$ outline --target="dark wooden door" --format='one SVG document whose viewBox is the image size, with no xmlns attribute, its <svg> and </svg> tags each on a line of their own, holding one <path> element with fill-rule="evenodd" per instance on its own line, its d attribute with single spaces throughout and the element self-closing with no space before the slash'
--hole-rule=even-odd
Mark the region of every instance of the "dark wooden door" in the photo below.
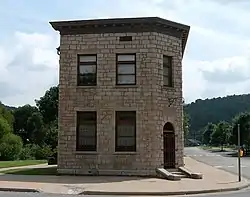
<svg viewBox="0 0 250 197">
<path fill-rule="evenodd" d="M 164 132 L 163 134 L 164 140 L 163 138 L 164 148 L 164 168 L 175 168 L 175 137 L 174 132 Z"/>
</svg>

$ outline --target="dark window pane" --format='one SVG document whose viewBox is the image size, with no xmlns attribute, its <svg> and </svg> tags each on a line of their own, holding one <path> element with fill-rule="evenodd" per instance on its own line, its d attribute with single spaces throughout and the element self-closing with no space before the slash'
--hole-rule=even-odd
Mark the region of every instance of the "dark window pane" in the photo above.
<svg viewBox="0 0 250 197">
<path fill-rule="evenodd" d="M 96 112 L 77 112 L 77 145 L 76 149 L 79 151 L 96 151 Z"/>
<path fill-rule="evenodd" d="M 79 79 L 79 85 L 95 85 L 96 83 L 96 75 L 95 73 L 91 74 L 92 73 L 89 73 L 85 74 L 79 75 L 78 81 Z"/>
<path fill-rule="evenodd" d="M 96 55 L 80 55 L 78 59 L 79 59 L 78 66 L 78 85 L 96 85 L 96 79 L 97 75 L 96 74 L 97 65 L 96 58 L 97 60 Z"/>
<path fill-rule="evenodd" d="M 169 72 L 169 68 L 165 67 L 163 69 L 163 75 L 167 75 L 168 77 Z"/>
<path fill-rule="evenodd" d="M 163 79 L 164 86 L 165 84 L 166 86 L 170 85 L 169 82 L 169 78 L 166 76 L 164 76 Z"/>
<path fill-rule="evenodd" d="M 136 84 L 136 55 L 134 54 L 120 54 L 118 55 L 117 56 L 117 67 L 116 72 L 117 76 L 116 83 L 120 85 L 127 85 L 125 84 L 131 85 Z"/>
<path fill-rule="evenodd" d="M 135 65 L 133 64 L 119 64 L 118 67 L 118 74 L 135 74 Z"/>
<path fill-rule="evenodd" d="M 166 66 L 170 66 L 171 64 L 171 60 L 172 58 L 168 56 L 164 56 L 163 59 L 163 64 Z"/>
<path fill-rule="evenodd" d="M 135 75 L 119 75 L 117 76 L 118 78 L 118 84 L 135 84 Z"/>
<path fill-rule="evenodd" d="M 163 56 L 163 85 L 166 86 L 172 87 L 173 83 L 172 85 L 173 82 L 172 81 L 172 57 L 167 56 Z"/>
<path fill-rule="evenodd" d="M 92 73 L 96 73 L 96 65 L 79 65 L 79 74 L 85 74 Z"/>
<path fill-rule="evenodd" d="M 115 147 L 116 151 L 136 151 L 136 112 L 134 111 L 118 111 L 120 112 L 116 112 L 116 143 Z"/>
<path fill-rule="evenodd" d="M 134 137 L 135 131 L 135 125 L 131 125 L 127 124 L 128 125 L 124 124 L 126 125 L 117 125 L 117 133 L 118 137 Z"/>
<path fill-rule="evenodd" d="M 93 137 L 80 137 L 79 140 L 79 144 L 81 147 L 88 146 L 95 146 L 96 142 L 96 139 Z"/>
<path fill-rule="evenodd" d="M 135 138 L 131 137 L 119 137 L 117 141 L 117 146 L 126 146 L 124 147 L 129 146 L 135 146 Z"/>
<path fill-rule="evenodd" d="M 89 124 L 83 125 L 79 125 L 79 136 L 95 136 L 95 133 L 96 127 L 94 122 L 92 125 L 88 123 Z"/>
</svg>

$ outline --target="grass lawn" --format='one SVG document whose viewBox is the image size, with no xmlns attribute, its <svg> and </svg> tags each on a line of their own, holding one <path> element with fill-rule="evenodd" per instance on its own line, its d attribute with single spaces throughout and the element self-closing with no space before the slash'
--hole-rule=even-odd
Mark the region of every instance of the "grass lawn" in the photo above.
<svg viewBox="0 0 250 197">
<path fill-rule="evenodd" d="M 57 167 L 51 167 L 47 168 L 39 168 L 27 169 L 29 168 L 16 169 L 3 171 L 0 172 L 6 174 L 23 175 L 57 175 Z"/>
<path fill-rule="evenodd" d="M 15 161 L 0 161 L 0 168 L 4 168 L 15 167 L 23 166 L 34 165 L 47 163 L 47 161 L 45 160 L 19 160 Z"/>
</svg>

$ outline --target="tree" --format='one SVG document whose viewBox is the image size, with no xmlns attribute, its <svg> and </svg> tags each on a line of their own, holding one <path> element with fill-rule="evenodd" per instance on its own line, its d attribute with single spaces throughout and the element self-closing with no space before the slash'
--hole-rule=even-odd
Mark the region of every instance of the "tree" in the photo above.
<svg viewBox="0 0 250 197">
<path fill-rule="evenodd" d="M 186 139 L 188 135 L 190 126 L 190 117 L 185 111 L 183 114 L 183 127 L 184 135 L 184 139 Z"/>
<path fill-rule="evenodd" d="M 53 86 L 55 87 L 52 87 L 48 90 L 46 92 L 44 96 L 39 99 L 41 100 L 36 100 L 36 104 L 41 114 L 42 114 L 44 123 L 47 124 L 57 119 L 58 115 L 58 103 L 59 91 L 58 86 Z"/>
<path fill-rule="evenodd" d="M 12 133 L 8 133 L 1 138 L 0 143 L 0 158 L 3 160 L 15 160 L 19 158 L 20 152 L 21 154 L 23 144 L 22 141 L 21 137 L 16 135 Z"/>
<path fill-rule="evenodd" d="M 5 119 L 11 128 L 12 128 L 14 120 L 14 117 L 11 111 L 7 109 L 6 108 L 0 101 L 0 118 L 1 118 Z"/>
<path fill-rule="evenodd" d="M 32 115 L 34 112 L 38 112 L 38 110 L 36 107 L 29 105 L 25 105 L 21 107 L 19 107 L 13 112 L 14 116 L 14 134 L 15 134 L 19 135 L 22 139 L 24 143 L 27 143 L 30 138 L 31 138 L 32 133 L 33 132 L 29 130 L 27 125 L 28 121 L 28 120 Z"/>
<path fill-rule="evenodd" d="M 204 129 L 203 131 L 202 140 L 203 143 L 208 145 L 209 143 L 210 145 L 211 140 L 211 136 L 215 129 L 215 125 L 211 123 L 208 123 Z"/>
<path fill-rule="evenodd" d="M 43 118 L 40 112 L 33 112 L 29 118 L 28 117 L 27 124 L 27 129 L 29 132 L 29 138 L 30 142 L 40 145 L 42 145 L 44 142 L 44 140 L 46 133 L 44 133 L 44 131 L 43 126 L 44 128 Z"/>
<path fill-rule="evenodd" d="M 5 119 L 2 117 L 0 117 L 0 139 L 5 135 L 9 133 L 11 133 L 12 130 L 6 119 Z"/>
<path fill-rule="evenodd" d="M 46 125 L 45 125 L 44 129 L 45 137 L 44 135 L 44 140 L 45 144 L 49 145 L 52 149 L 55 149 L 57 147 L 58 141 L 58 121 L 56 120 L 52 122 Z"/>
<path fill-rule="evenodd" d="M 238 143 L 238 123 L 240 126 L 240 133 L 241 145 L 245 144 L 247 147 L 248 150 L 250 146 L 250 113 L 248 112 L 245 113 L 241 113 L 233 118 L 233 131 L 231 139 L 231 143 L 237 145 Z"/>
<path fill-rule="evenodd" d="M 215 129 L 211 135 L 211 144 L 218 146 L 219 144 L 221 147 L 221 151 L 223 151 L 223 146 L 226 144 L 228 144 L 232 131 L 231 133 L 232 128 L 230 124 L 228 122 L 222 121 L 216 125 Z"/>
</svg>

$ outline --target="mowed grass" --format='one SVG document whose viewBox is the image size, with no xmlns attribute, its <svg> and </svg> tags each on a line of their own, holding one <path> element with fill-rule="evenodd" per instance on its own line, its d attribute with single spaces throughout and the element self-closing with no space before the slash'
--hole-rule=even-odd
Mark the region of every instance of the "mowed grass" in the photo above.
<svg viewBox="0 0 250 197">
<path fill-rule="evenodd" d="M 33 165 L 44 164 L 48 162 L 45 160 L 18 160 L 16 161 L 0 161 L 0 169 L 2 168 L 17 167 L 24 166 Z"/>
<path fill-rule="evenodd" d="M 35 168 L 31 169 L 25 168 L 17 169 L 2 171 L 0 172 L 6 174 L 23 175 L 57 175 L 57 167 L 50 167 L 46 168 Z"/>
</svg>

